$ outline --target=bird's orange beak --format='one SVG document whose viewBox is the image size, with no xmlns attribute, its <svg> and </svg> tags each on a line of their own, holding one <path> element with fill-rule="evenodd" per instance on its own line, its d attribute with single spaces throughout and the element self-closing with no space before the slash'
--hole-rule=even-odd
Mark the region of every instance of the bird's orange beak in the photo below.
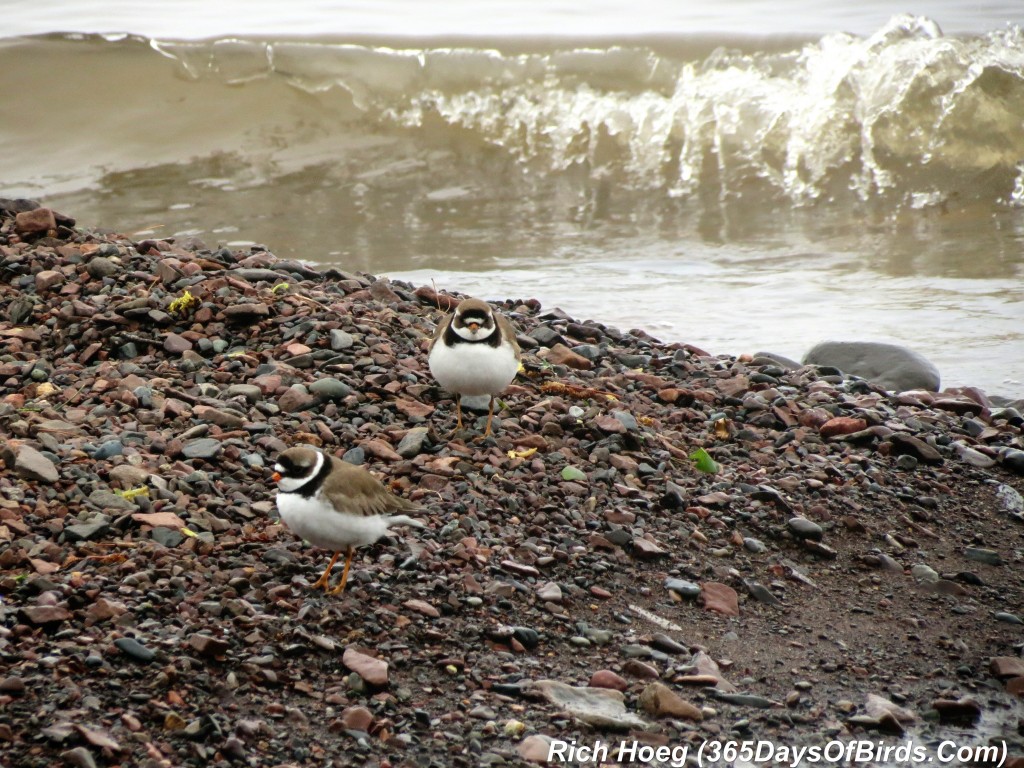
<svg viewBox="0 0 1024 768">
<path fill-rule="evenodd" d="M 480 327 L 480 323 L 476 322 L 471 322 L 467 324 L 467 326 L 472 332 L 476 332 Z"/>
<path fill-rule="evenodd" d="M 272 479 L 275 483 L 279 482 L 282 478 L 281 474 L 275 471 L 272 475 Z"/>
</svg>

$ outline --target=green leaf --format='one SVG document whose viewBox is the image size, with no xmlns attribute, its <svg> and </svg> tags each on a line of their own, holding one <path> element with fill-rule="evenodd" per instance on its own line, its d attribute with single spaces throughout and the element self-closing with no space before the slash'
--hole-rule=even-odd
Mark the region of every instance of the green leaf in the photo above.
<svg viewBox="0 0 1024 768">
<path fill-rule="evenodd" d="M 585 473 L 576 467 L 570 466 L 566 466 L 561 472 L 562 479 L 566 481 L 586 481 L 587 477 Z"/>
<path fill-rule="evenodd" d="M 699 448 L 689 455 L 689 458 L 695 462 L 696 467 L 699 471 L 711 474 L 719 472 L 720 466 L 703 448 Z"/>
</svg>

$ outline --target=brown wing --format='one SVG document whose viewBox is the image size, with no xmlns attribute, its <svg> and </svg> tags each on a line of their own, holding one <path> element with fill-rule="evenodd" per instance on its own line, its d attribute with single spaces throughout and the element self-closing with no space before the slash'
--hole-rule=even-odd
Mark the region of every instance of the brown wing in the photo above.
<svg viewBox="0 0 1024 768">
<path fill-rule="evenodd" d="M 512 346 L 514 350 L 516 359 L 521 361 L 521 350 L 516 339 L 516 331 L 510 320 L 500 313 L 495 312 L 498 326 L 504 336 Z"/>
<path fill-rule="evenodd" d="M 332 472 L 324 482 L 323 493 L 331 501 L 335 508 L 350 514 L 365 516 L 414 511 L 419 509 L 418 505 L 392 493 L 366 470 L 343 461 L 333 456 L 328 456 L 332 463 Z"/>
<path fill-rule="evenodd" d="M 448 313 L 438 325 L 434 335 L 428 346 L 427 352 L 428 356 L 433 347 L 444 334 L 453 319 L 454 315 L 453 313 Z"/>
</svg>

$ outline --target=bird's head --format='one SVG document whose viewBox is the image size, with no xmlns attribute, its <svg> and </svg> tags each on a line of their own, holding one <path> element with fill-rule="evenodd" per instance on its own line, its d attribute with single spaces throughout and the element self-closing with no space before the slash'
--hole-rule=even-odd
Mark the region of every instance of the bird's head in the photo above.
<svg viewBox="0 0 1024 768">
<path fill-rule="evenodd" d="M 488 338 L 497 331 L 497 327 L 492 309 L 486 302 L 476 299 L 467 299 L 460 303 L 456 309 L 452 322 L 452 327 L 459 336 L 470 341 L 481 341 Z"/>
<path fill-rule="evenodd" d="M 315 474 L 322 465 L 322 454 L 317 450 L 308 446 L 296 446 L 280 453 L 273 467 L 272 480 L 282 487 L 307 480 Z"/>
</svg>

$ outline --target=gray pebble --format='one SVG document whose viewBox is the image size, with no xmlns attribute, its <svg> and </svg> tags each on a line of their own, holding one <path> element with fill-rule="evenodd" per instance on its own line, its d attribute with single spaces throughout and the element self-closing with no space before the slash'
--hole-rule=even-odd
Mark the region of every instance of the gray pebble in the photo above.
<svg viewBox="0 0 1024 768">
<path fill-rule="evenodd" d="M 349 333 L 340 329 L 334 329 L 330 331 L 330 346 L 333 351 L 340 351 L 351 348 L 354 344 L 354 337 Z"/>
<path fill-rule="evenodd" d="M 896 464 L 898 468 L 904 471 L 911 471 L 917 467 L 918 463 L 917 458 L 908 454 L 904 454 L 897 457 Z"/>
<path fill-rule="evenodd" d="M 196 458 L 209 459 L 215 457 L 221 450 L 222 446 L 220 441 L 214 438 L 201 438 L 188 442 L 183 449 L 183 455 L 187 458 Z"/>
<path fill-rule="evenodd" d="M 365 461 L 366 458 L 364 449 L 360 446 L 355 446 L 344 453 L 341 460 L 354 465 L 362 465 Z"/>
<path fill-rule="evenodd" d="M 164 527 L 156 527 L 151 532 L 151 539 L 165 547 L 172 548 L 176 547 L 182 543 L 185 537 L 180 531 Z"/>
<path fill-rule="evenodd" d="M 404 458 L 411 458 L 423 452 L 426 446 L 429 436 L 429 429 L 425 427 L 414 427 L 408 431 L 399 443 L 396 449 L 397 453 Z"/>
<path fill-rule="evenodd" d="M 916 564 L 911 569 L 911 575 L 916 581 L 926 583 L 937 583 L 940 578 L 939 574 L 933 569 L 927 565 L 923 564 Z"/>
<path fill-rule="evenodd" d="M 1002 565 L 1004 562 L 998 552 L 990 549 L 971 547 L 964 548 L 964 556 L 970 560 L 996 566 Z"/>
<path fill-rule="evenodd" d="M 224 391 L 224 395 L 229 398 L 238 396 L 242 396 L 251 403 L 256 403 L 263 399 L 263 393 L 259 386 L 248 384 L 232 384 Z"/>
<path fill-rule="evenodd" d="M 116 263 L 105 257 L 99 256 L 91 259 L 86 266 L 87 273 L 94 279 L 99 279 L 112 276 L 118 273 L 121 268 Z"/>
<path fill-rule="evenodd" d="M 787 526 L 792 533 L 798 538 L 805 539 L 809 539 L 813 541 L 821 541 L 823 537 L 823 531 L 821 527 L 815 523 L 803 517 L 794 517 L 787 521 Z"/>
<path fill-rule="evenodd" d="M 146 663 L 152 661 L 155 657 L 155 652 L 145 646 L 135 639 L 130 637 L 122 637 L 114 640 L 115 646 L 133 659 Z"/>
<path fill-rule="evenodd" d="M 104 460 L 115 456 L 119 456 L 123 454 L 123 444 L 118 440 L 112 440 L 103 442 L 92 454 L 92 458 L 96 460 Z"/>
<path fill-rule="evenodd" d="M 339 400 L 344 398 L 353 393 L 352 387 L 337 379 L 333 378 L 321 378 L 309 385 L 309 391 L 315 394 L 325 400 Z"/>
<path fill-rule="evenodd" d="M 687 599 L 696 599 L 701 593 L 701 589 L 699 585 L 689 581 L 675 578 L 670 578 L 665 581 L 664 586 L 668 589 Z"/>
</svg>

